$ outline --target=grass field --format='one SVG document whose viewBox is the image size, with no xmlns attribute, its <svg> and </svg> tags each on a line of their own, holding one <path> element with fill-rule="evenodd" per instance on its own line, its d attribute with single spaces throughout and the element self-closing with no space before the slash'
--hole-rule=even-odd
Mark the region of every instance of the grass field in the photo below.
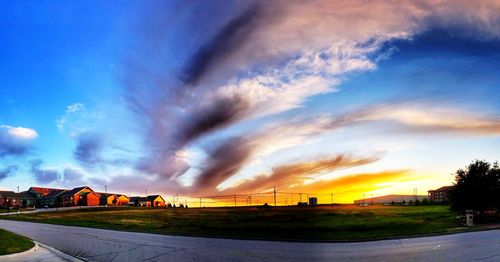
<svg viewBox="0 0 500 262">
<path fill-rule="evenodd" d="M 459 225 L 456 219 L 456 214 L 449 211 L 448 206 L 377 206 L 361 207 L 350 205 L 335 206 L 305 207 L 251 208 L 204 208 L 200 209 L 132 208 L 87 209 L 57 212 L 49 212 L 17 215 L 0 218 L 26 221 L 98 228 L 166 234 L 197 236 L 206 236 L 257 239 L 290 240 L 328 241 L 372 239 L 433 233 L 443 233 L 456 230 Z"/>
<path fill-rule="evenodd" d="M 33 247 L 34 243 L 30 240 L 22 236 L 17 235 L 13 233 L 0 229 L 0 255 L 4 255 L 9 254 L 21 252 L 29 249 Z"/>
</svg>

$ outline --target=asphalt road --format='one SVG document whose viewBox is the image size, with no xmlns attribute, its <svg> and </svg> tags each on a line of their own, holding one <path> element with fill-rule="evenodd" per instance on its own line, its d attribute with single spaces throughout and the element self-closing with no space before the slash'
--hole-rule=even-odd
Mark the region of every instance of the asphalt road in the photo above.
<svg viewBox="0 0 500 262">
<path fill-rule="evenodd" d="M 126 232 L 23 222 L 0 220 L 0 227 L 31 238 L 69 254 L 91 261 L 500 261 L 500 230 L 495 230 L 429 237 L 350 243 L 304 243 L 261 241 L 223 239 L 173 236 Z"/>
</svg>

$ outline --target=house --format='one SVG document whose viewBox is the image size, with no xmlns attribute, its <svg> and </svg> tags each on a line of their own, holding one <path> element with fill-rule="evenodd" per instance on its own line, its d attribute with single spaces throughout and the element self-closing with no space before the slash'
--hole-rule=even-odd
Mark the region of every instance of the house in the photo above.
<svg viewBox="0 0 500 262">
<path fill-rule="evenodd" d="M 66 190 L 64 189 L 49 188 L 35 187 L 30 187 L 27 192 L 28 192 L 34 196 L 35 196 L 36 200 L 35 201 L 35 206 L 42 206 L 42 207 L 46 205 L 49 206 L 47 203 L 51 203 L 51 206 L 55 206 L 55 202 L 53 198 L 54 195 L 57 195 Z M 46 198 L 49 194 L 52 196 L 42 201 L 42 198 Z"/>
<path fill-rule="evenodd" d="M 384 195 L 386 196 L 382 196 L 369 198 L 354 200 L 354 204 L 358 205 L 377 204 L 384 204 L 399 203 L 397 204 L 405 203 L 409 203 L 410 201 L 415 202 L 416 200 L 421 201 L 428 196 L 424 195 Z"/>
<path fill-rule="evenodd" d="M 18 194 L 20 198 L 22 208 L 23 207 L 32 207 L 36 206 L 37 196 L 33 194 L 28 191 L 23 191 Z"/>
<path fill-rule="evenodd" d="M 449 196 L 450 190 L 454 187 L 450 186 L 444 186 L 434 190 L 429 190 L 428 193 L 428 197 L 430 202 L 437 203 L 447 203 L 449 200 Z"/>
<path fill-rule="evenodd" d="M 143 197 L 135 196 L 130 198 L 130 204 L 131 202 L 133 206 L 147 206 L 147 207 L 151 206 L 151 202 L 148 201 L 147 197 Z"/>
<path fill-rule="evenodd" d="M 149 202 L 149 206 L 158 207 L 165 207 L 165 200 L 159 195 L 149 195 L 151 196 L 147 196 L 147 201 Z"/>
<path fill-rule="evenodd" d="M 62 206 L 97 206 L 100 204 L 100 200 L 101 196 L 96 192 L 94 192 L 88 185 L 83 187 L 78 187 L 71 190 L 65 192 L 59 196 L 59 200 Z"/>
<path fill-rule="evenodd" d="M 62 194 L 66 192 L 68 190 L 60 189 L 54 189 L 56 190 L 51 190 L 48 194 L 37 199 L 37 202 L 39 202 L 39 206 L 43 207 L 47 206 L 48 207 L 60 207 L 61 205 L 59 198 Z"/>
<path fill-rule="evenodd" d="M 98 194 L 100 195 L 100 205 L 116 205 L 117 203 L 117 194 L 107 193 L 103 193 L 99 192 Z"/>
<path fill-rule="evenodd" d="M 130 198 L 125 195 L 117 195 L 117 201 L 116 205 L 122 206 L 123 205 L 129 205 L 130 199 Z"/>
<path fill-rule="evenodd" d="M 18 194 L 12 191 L 0 191 L 0 206 L 5 208 L 8 207 L 20 207 L 21 205 L 21 200 Z"/>
</svg>

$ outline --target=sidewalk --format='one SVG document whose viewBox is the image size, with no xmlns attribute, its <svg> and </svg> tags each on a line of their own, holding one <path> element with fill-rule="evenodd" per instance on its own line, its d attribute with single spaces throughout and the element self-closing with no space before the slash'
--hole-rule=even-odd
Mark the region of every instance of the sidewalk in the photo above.
<svg viewBox="0 0 500 262">
<path fill-rule="evenodd" d="M 27 251 L 9 255 L 4 256 L 0 256 L 0 261 L 5 262 L 16 262 L 20 261 L 27 262 L 78 262 L 85 261 L 66 254 L 53 248 L 37 242 L 35 242 L 35 246 L 31 249 Z"/>
</svg>

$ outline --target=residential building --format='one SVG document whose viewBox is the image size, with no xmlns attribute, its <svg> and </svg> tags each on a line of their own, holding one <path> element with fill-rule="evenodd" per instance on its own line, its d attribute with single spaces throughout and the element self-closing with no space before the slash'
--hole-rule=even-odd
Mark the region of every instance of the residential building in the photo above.
<svg viewBox="0 0 500 262">
<path fill-rule="evenodd" d="M 428 197 L 430 202 L 437 203 L 448 203 L 449 201 L 449 196 L 450 190 L 454 187 L 450 186 L 444 186 L 434 190 L 429 190 L 428 193 Z"/>
<path fill-rule="evenodd" d="M 151 206 L 151 202 L 149 201 L 148 201 L 147 197 L 146 197 L 135 196 L 130 198 L 130 204 L 131 202 L 133 206 L 144 206 L 148 207 Z"/>
<path fill-rule="evenodd" d="M 46 195 L 41 197 L 36 201 L 39 202 L 39 206 L 43 207 L 47 206 L 48 207 L 58 207 L 62 206 L 59 198 L 63 193 L 67 192 L 67 190 L 61 189 L 54 189 L 56 190 L 52 190 Z"/>
<path fill-rule="evenodd" d="M 12 191 L 0 191 L 0 206 L 5 208 L 6 207 L 20 207 L 21 205 L 21 200 L 19 194 L 16 193 Z"/>
<path fill-rule="evenodd" d="M 125 195 L 117 195 L 117 201 L 116 205 L 122 206 L 123 205 L 129 205 L 130 199 L 130 198 Z"/>
<path fill-rule="evenodd" d="M 150 206 L 157 207 L 165 207 L 165 200 L 159 195 L 149 195 L 151 196 L 147 196 L 147 201 L 148 201 Z"/>
<path fill-rule="evenodd" d="M 94 192 L 88 185 L 83 187 L 78 187 L 71 190 L 65 192 L 59 196 L 60 200 L 61 206 L 97 206 L 100 204 L 100 200 L 101 196 L 96 192 Z"/>
<path fill-rule="evenodd" d="M 103 193 L 99 192 L 100 198 L 100 205 L 116 205 L 118 200 L 117 199 L 117 194 L 109 193 Z"/>
<path fill-rule="evenodd" d="M 24 191 L 19 193 L 19 197 L 21 202 L 21 206 L 24 207 L 35 207 L 36 205 L 37 196 L 33 194 L 28 191 Z"/>
</svg>

